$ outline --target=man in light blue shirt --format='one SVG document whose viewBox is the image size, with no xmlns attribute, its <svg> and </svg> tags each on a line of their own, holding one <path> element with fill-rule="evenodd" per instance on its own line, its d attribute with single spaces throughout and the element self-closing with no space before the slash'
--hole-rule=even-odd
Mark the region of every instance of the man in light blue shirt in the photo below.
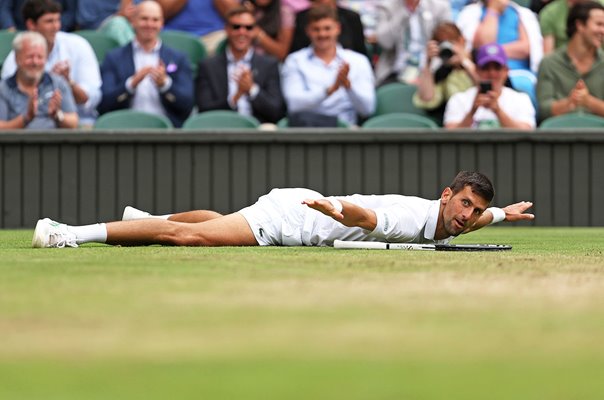
<svg viewBox="0 0 604 400">
<path fill-rule="evenodd" d="M 334 9 L 319 5 L 309 10 L 306 31 L 311 41 L 311 46 L 288 55 L 282 70 L 282 88 L 290 116 L 299 113 L 311 113 L 338 117 L 340 121 L 353 125 L 357 124 L 358 116 L 369 117 L 374 111 L 376 102 L 373 72 L 367 58 L 361 54 L 340 47 L 337 42 L 340 31 L 340 26 Z"/>
</svg>

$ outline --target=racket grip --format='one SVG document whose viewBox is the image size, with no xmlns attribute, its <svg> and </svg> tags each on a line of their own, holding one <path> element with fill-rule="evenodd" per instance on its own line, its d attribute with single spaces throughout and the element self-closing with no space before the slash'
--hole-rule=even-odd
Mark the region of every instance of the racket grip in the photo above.
<svg viewBox="0 0 604 400">
<path fill-rule="evenodd" d="M 334 240 L 334 248 L 345 249 L 387 249 L 387 243 L 377 242 L 350 241 Z"/>
</svg>

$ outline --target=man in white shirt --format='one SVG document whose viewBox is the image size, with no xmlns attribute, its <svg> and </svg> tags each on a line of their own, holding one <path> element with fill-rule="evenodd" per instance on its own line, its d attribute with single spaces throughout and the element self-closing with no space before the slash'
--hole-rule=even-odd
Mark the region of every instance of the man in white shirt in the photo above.
<svg viewBox="0 0 604 400">
<path fill-rule="evenodd" d="M 184 246 L 245 246 L 268 245 L 303 246 L 331 246 L 335 240 L 373 241 L 407 243 L 447 243 L 457 235 L 479 229 L 491 223 L 534 219 L 533 215 L 524 212 L 533 205 L 529 202 L 515 203 L 504 208 L 488 207 L 494 195 L 494 189 L 489 179 L 481 173 L 461 171 L 455 178 L 451 185 L 445 188 L 437 201 L 398 195 L 388 195 L 323 197 L 320 193 L 307 189 L 276 189 L 259 198 L 258 202 L 237 212 L 224 216 L 213 211 L 201 210 L 169 215 L 155 216 L 126 206 L 123 221 L 82 226 L 69 226 L 55 222 L 47 218 L 38 221 L 32 242 L 32 247 L 77 247 L 80 243 L 97 242 L 118 245 L 141 245 L 158 244 Z"/>
<path fill-rule="evenodd" d="M 507 58 L 503 48 L 499 44 L 493 43 L 480 47 L 477 53 L 476 60 L 477 74 L 480 80 L 479 85 L 451 97 L 447 103 L 445 110 L 443 123 L 446 129 L 459 128 L 476 128 L 480 129 L 497 128 L 534 129 L 536 123 L 535 116 L 535 109 L 528 95 L 504 86 L 508 76 Z"/>
<path fill-rule="evenodd" d="M 376 103 L 373 72 L 367 58 L 361 54 L 341 47 L 338 43 L 340 28 L 336 12 L 333 8 L 323 5 L 312 6 L 308 13 L 308 23 L 306 31 L 311 41 L 311 46 L 292 53 L 286 58 L 282 71 L 282 88 L 290 115 L 303 112 L 334 116 L 341 121 L 351 125 L 357 124 L 357 115 L 368 118 L 374 111 Z"/>
<path fill-rule="evenodd" d="M 77 35 L 60 31 L 61 27 L 61 5 L 51 0 L 27 0 L 23 6 L 23 14 L 27 30 L 38 32 L 44 36 L 47 42 L 48 54 L 45 70 L 60 75 L 68 82 L 77 106 L 80 125 L 91 126 L 96 118 L 96 108 L 101 98 L 101 77 L 98 63 L 92 47 L 85 39 Z M 2 79 L 6 79 L 14 74 L 17 68 L 13 51 L 7 57 L 3 65 L 1 75 Z"/>
</svg>

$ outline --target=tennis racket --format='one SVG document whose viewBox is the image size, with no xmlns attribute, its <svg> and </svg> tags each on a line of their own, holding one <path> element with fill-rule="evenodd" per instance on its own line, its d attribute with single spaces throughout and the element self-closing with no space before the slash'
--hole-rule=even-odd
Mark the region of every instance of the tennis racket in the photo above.
<svg viewBox="0 0 604 400">
<path fill-rule="evenodd" d="M 426 244 L 404 243 L 367 242 L 357 241 L 348 241 L 334 240 L 334 248 L 341 249 L 366 249 L 389 250 L 409 250 L 432 251 L 496 251 L 511 250 L 513 246 L 496 244 L 460 244 L 456 245 L 452 244 Z"/>
</svg>

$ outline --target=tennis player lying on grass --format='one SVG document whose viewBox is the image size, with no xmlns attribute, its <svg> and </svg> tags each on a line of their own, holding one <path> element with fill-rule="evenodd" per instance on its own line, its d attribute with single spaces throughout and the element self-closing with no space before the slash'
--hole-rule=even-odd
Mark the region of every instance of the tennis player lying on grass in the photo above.
<svg viewBox="0 0 604 400">
<path fill-rule="evenodd" d="M 400 195 L 357 195 L 325 198 L 320 193 L 307 189 L 275 189 L 258 199 L 256 203 L 237 212 L 224 216 L 213 211 L 201 210 L 169 215 L 157 216 L 129 207 L 124 210 L 123 221 L 80 226 L 70 226 L 55 222 L 47 218 L 38 221 L 32 243 L 32 247 L 76 247 L 80 244 L 90 242 L 132 246 L 157 244 L 183 246 L 244 246 L 267 245 L 302 246 L 331 246 L 336 239 L 354 241 L 376 241 L 398 243 L 415 243 L 446 244 L 457 235 L 479 229 L 489 224 L 505 220 L 514 221 L 534 219 L 534 214 L 524 213 L 533 203 L 524 201 L 502 208 L 487 208 L 494 195 L 494 189 L 488 178 L 480 172 L 459 172 L 449 187 L 444 188 L 440 199 L 432 200 Z"/>
</svg>

